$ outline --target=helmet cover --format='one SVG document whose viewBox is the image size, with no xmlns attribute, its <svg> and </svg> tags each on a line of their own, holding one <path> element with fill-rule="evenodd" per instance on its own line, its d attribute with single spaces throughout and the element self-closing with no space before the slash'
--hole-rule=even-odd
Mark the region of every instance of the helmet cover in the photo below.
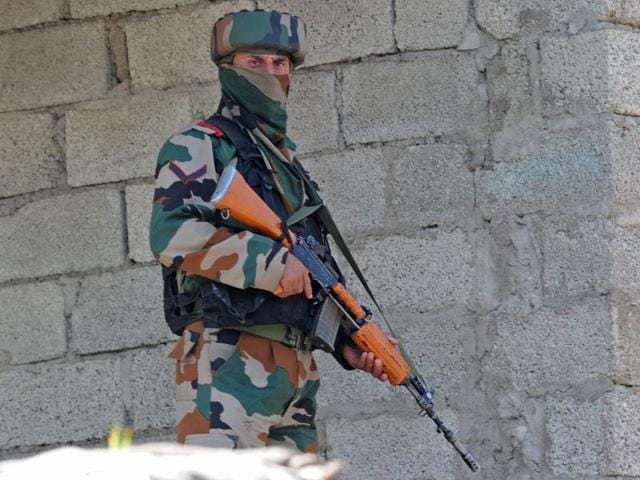
<svg viewBox="0 0 640 480">
<path fill-rule="evenodd" d="M 211 42 L 211 55 L 214 62 L 218 65 L 235 52 L 248 52 L 258 50 L 273 50 L 280 54 L 285 54 L 291 57 L 294 67 L 301 65 L 304 61 L 305 56 L 304 47 L 306 43 L 306 25 L 299 17 L 286 13 L 270 10 L 242 10 L 224 16 L 215 23 L 212 31 Z"/>
</svg>

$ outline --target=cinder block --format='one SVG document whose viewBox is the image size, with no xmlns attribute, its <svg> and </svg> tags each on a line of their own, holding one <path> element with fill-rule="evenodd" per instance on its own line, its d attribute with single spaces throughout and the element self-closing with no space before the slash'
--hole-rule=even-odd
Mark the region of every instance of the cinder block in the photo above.
<svg viewBox="0 0 640 480">
<path fill-rule="evenodd" d="M 576 217 L 572 216 L 546 221 L 535 228 L 540 248 L 543 267 L 542 274 L 545 296 L 559 298 L 570 296 L 606 294 L 613 286 L 612 244 L 610 240 L 615 233 L 611 222 L 593 217 Z"/>
<path fill-rule="evenodd" d="M 346 464 L 343 472 L 344 478 L 351 480 L 388 479 L 420 480 L 433 479 L 452 480 L 456 478 L 455 473 L 461 461 L 454 450 L 441 435 L 437 434 L 430 419 L 416 416 L 403 417 L 393 412 L 373 418 L 361 419 L 340 419 L 327 422 L 327 439 L 330 457 L 344 460 Z M 449 427 L 455 430 L 457 421 L 450 411 L 439 411 Z"/>
<path fill-rule="evenodd" d="M 150 428 L 159 428 L 174 427 L 176 422 L 175 415 L 175 361 L 167 357 L 175 345 L 171 344 L 153 349 L 145 350 L 136 353 L 131 360 L 131 368 L 129 372 L 129 379 L 132 395 L 132 405 L 135 431 L 140 431 Z"/>
<path fill-rule="evenodd" d="M 455 52 L 436 52 L 420 57 L 404 61 L 392 60 L 360 64 L 344 67 L 343 98 L 344 105 L 343 120 L 344 135 L 348 143 L 359 143 L 396 140 L 406 138 L 425 137 L 462 132 L 468 129 L 481 129 L 486 122 L 485 104 L 480 93 L 478 73 L 473 55 Z"/>
<path fill-rule="evenodd" d="M 614 377 L 614 381 L 618 384 L 629 385 L 640 385 L 640 308 L 632 299 L 619 301 L 613 311 L 615 320 L 614 337 L 616 355 L 615 356 L 616 365 L 613 373 Z"/>
<path fill-rule="evenodd" d="M 637 460 L 640 456 L 640 439 L 638 419 L 640 415 L 640 390 L 636 388 L 630 388 L 623 386 L 616 386 L 614 391 L 607 398 L 607 411 L 608 430 L 607 441 L 608 471 L 604 474 L 613 476 L 630 477 L 640 476 L 640 464 Z"/>
<path fill-rule="evenodd" d="M 138 11 L 153 10 L 165 8 L 171 8 L 180 5 L 194 3 L 198 0 L 112 0 L 96 2 L 92 0 L 70 0 L 70 9 L 72 18 L 78 18 L 109 15 L 113 13 L 119 13 L 133 11 Z"/>
<path fill-rule="evenodd" d="M 490 115 L 493 121 L 504 119 L 506 123 L 515 121 L 519 116 L 531 114 L 531 97 L 529 63 L 526 47 L 513 41 L 503 46 L 499 57 L 489 63 L 487 69 L 487 77 Z"/>
<path fill-rule="evenodd" d="M 0 0 L 0 11 L 4 12 L 0 20 L 0 30 L 5 30 L 30 26 L 49 21 L 55 21 L 62 17 L 65 0 L 34 0 L 28 3 L 18 2 L 11 0 Z"/>
<path fill-rule="evenodd" d="M 495 164 L 492 170 L 480 171 L 476 178 L 477 194 L 477 204 L 485 215 L 524 214 L 538 212 L 563 212 L 606 213 L 610 207 L 603 199 L 610 197 L 610 183 L 609 152 L 606 146 L 609 142 L 605 128 L 599 124 L 594 126 L 578 125 L 555 132 L 544 125 L 522 124 L 514 128 L 506 129 L 496 137 L 493 147 Z"/>
<path fill-rule="evenodd" d="M 190 98 L 186 95 L 166 95 L 159 95 L 136 97 L 128 101 L 110 101 L 96 102 L 68 112 L 66 124 L 67 161 L 68 182 L 71 186 L 77 186 L 110 182 L 136 177 L 153 177 L 158 152 L 169 136 L 190 122 L 192 117 Z"/>
<path fill-rule="evenodd" d="M 216 20 L 229 12 L 245 8 L 253 9 L 253 2 L 248 0 L 227 1 L 185 12 L 165 14 L 128 22 L 123 24 L 126 35 L 129 57 L 129 65 L 133 88 L 137 90 L 146 87 L 162 89 L 182 84 L 208 82 L 217 77 L 217 72 L 210 56 L 210 40 L 211 30 Z"/>
<path fill-rule="evenodd" d="M 510 230 L 505 225 L 497 226 L 494 235 L 498 242 L 514 250 L 513 258 L 504 250 L 499 259 L 503 269 L 499 273 L 501 282 L 526 295 L 537 287 L 543 292 L 546 299 L 558 299 L 587 295 L 604 295 L 613 291 L 635 294 L 640 290 L 640 253 L 637 248 L 640 237 L 640 229 L 616 227 L 611 221 L 593 216 L 567 215 L 528 223 L 514 224 Z"/>
<path fill-rule="evenodd" d="M 593 21 L 605 15 L 606 11 L 605 2 L 588 0 L 571 0 L 560 2 L 549 0 L 478 0 L 475 5 L 476 19 L 479 25 L 495 37 L 501 39 L 518 36 L 522 30 L 546 31 L 563 30 L 571 23 L 576 23 L 580 26 L 587 21 Z"/>
<path fill-rule="evenodd" d="M 289 0 L 258 0 L 259 7 L 289 12 L 302 18 L 307 26 L 308 56 L 304 64 L 308 66 L 342 61 L 374 54 L 383 54 L 393 51 L 392 15 L 390 2 L 386 0 L 354 0 L 347 2 L 340 0 L 326 0 L 321 2 Z"/>
<path fill-rule="evenodd" d="M 505 311 L 495 316 L 490 327 L 489 340 L 491 348 L 483 360 L 482 372 L 487 380 L 536 395 L 556 389 L 563 389 L 610 375 L 614 364 L 614 347 L 611 333 L 614 322 L 611 303 L 606 298 L 585 300 L 579 305 L 564 304 L 560 307 L 543 307 L 529 314 L 513 311 Z"/>
<path fill-rule="evenodd" d="M 106 40 L 103 22 L 90 22 L 81 24 L 66 25 L 9 34 L 4 36 L 0 45 L 0 82 L 3 86 L 0 98 L 0 111 L 19 110 L 75 102 L 103 97 L 109 88 L 109 62 L 105 39 Z"/>
<path fill-rule="evenodd" d="M 296 143 L 298 147 L 297 153 L 302 154 L 315 151 L 334 149 L 338 147 L 338 115 L 336 107 L 335 76 L 334 72 L 321 72 L 305 73 L 302 71 L 294 73 L 288 107 L 289 118 L 288 123 L 288 133 Z"/>
<path fill-rule="evenodd" d="M 471 367 L 465 350 L 466 346 L 467 325 L 472 321 L 463 308 L 455 308 L 434 311 L 429 313 L 411 314 L 399 310 L 386 314 L 395 332 L 400 338 L 407 352 L 418 370 L 429 384 L 442 389 L 443 394 L 451 393 L 453 388 L 460 386 Z M 382 319 L 377 319 L 378 323 L 385 329 Z"/>
<path fill-rule="evenodd" d="M 615 233 L 611 241 L 612 258 L 611 263 L 613 282 L 617 291 L 626 292 L 631 295 L 636 295 L 640 290 L 640 242 L 640 228 L 616 228 Z"/>
<path fill-rule="evenodd" d="M 583 108 L 634 114 L 640 114 L 640 59 L 637 54 L 640 35 L 634 31 L 602 30 L 580 34 L 570 37 L 546 37 L 541 40 L 540 47 L 541 53 L 542 87 L 549 97 L 547 101 L 547 108 L 553 111 L 562 109 L 571 111 Z"/>
<path fill-rule="evenodd" d="M 605 403 L 600 399 L 593 401 L 586 400 L 580 401 L 568 398 L 548 398 L 546 405 L 546 430 L 550 440 L 550 445 L 546 455 L 554 475 L 576 478 L 580 476 L 598 476 L 601 472 L 605 460 L 604 453 L 606 438 Z"/>
<path fill-rule="evenodd" d="M 381 150 L 376 148 L 364 148 L 366 149 L 348 150 L 338 153 L 304 159 L 304 166 L 310 171 L 311 175 L 320 185 L 320 194 L 326 201 L 336 222 L 344 233 L 384 226 L 384 217 L 385 201 L 384 186 L 386 174 Z"/>
<path fill-rule="evenodd" d="M 53 282 L 28 284 L 0 289 L 0 305 L 2 305 L 2 320 L 0 324 L 0 356 L 8 357 L 10 364 L 19 364 L 52 359 L 63 355 L 66 350 L 66 332 L 64 312 L 64 296 L 61 288 Z"/>
<path fill-rule="evenodd" d="M 191 88 L 189 91 L 192 104 L 192 110 L 196 118 L 207 118 L 215 113 L 219 105 L 221 93 L 218 80 L 215 78 L 211 85 L 198 88 Z"/>
<path fill-rule="evenodd" d="M 609 136 L 609 149 L 611 157 L 611 182 L 615 195 L 615 203 L 619 207 L 635 210 L 640 202 L 640 122 L 638 118 L 622 117 L 614 117 L 607 121 Z"/>
<path fill-rule="evenodd" d="M 97 190 L 66 194 L 28 204 L 10 216 L 0 218 L 0 250 L 4 252 L 3 267 L 0 271 L 0 281 L 49 275 L 95 268 L 121 265 L 124 259 L 123 224 L 120 193 L 112 190 L 99 189 Z"/>
<path fill-rule="evenodd" d="M 383 307 L 387 309 L 399 308 L 408 312 L 423 312 L 447 306 L 465 306 L 472 300 L 474 285 L 474 241 L 465 234 L 457 230 L 451 233 L 435 230 L 423 237 L 407 238 L 396 236 L 367 241 L 362 247 L 354 249 L 354 255 L 370 285 Z M 355 289 L 357 281 L 353 276 L 352 281 Z"/>
<path fill-rule="evenodd" d="M 149 248 L 149 227 L 154 189 L 154 185 L 131 185 L 126 187 L 127 230 L 128 234 L 129 253 L 129 257 L 136 262 L 149 262 L 155 260 Z"/>
<path fill-rule="evenodd" d="M 4 426 L 0 431 L 0 448 L 8 448 L 16 446 L 43 445 L 60 442 L 71 442 L 97 438 L 105 440 L 113 422 L 123 423 L 124 409 L 120 387 L 119 360 L 95 360 L 77 363 L 42 366 L 38 369 L 20 369 L 0 371 L 0 399 L 3 407 L 0 411 L 0 423 Z"/>
<path fill-rule="evenodd" d="M 474 207 L 474 185 L 473 174 L 466 165 L 468 151 L 466 147 L 459 145 L 422 145 L 403 148 L 386 148 L 384 153 L 391 167 L 391 179 L 389 193 L 392 219 L 405 226 L 422 227 L 451 223 L 472 212 Z"/>
<path fill-rule="evenodd" d="M 54 187 L 59 175 L 59 168 L 56 161 L 59 154 L 53 139 L 53 118 L 47 114 L 23 114 L 19 115 L 0 115 L 0 168 L 3 172 L 0 178 L 0 197 L 8 197 L 19 194 Z"/>
<path fill-rule="evenodd" d="M 395 34 L 400 50 L 410 50 L 437 49 L 458 46 L 462 39 L 468 16 L 468 0 L 455 0 L 451 1 L 437 0 L 403 0 L 395 3 Z"/>
<path fill-rule="evenodd" d="M 618 228 L 612 221 L 594 216 L 582 216 L 573 214 L 532 220 L 497 222 L 493 234 L 496 241 L 506 247 L 499 256 L 500 270 L 498 274 L 503 285 L 511 288 L 511 293 L 527 294 L 538 288 L 543 292 L 545 299 L 557 301 L 571 297 L 605 295 L 614 291 L 635 294 L 640 290 L 640 252 L 637 248 L 640 237 L 640 228 Z"/>
<path fill-rule="evenodd" d="M 151 345 L 171 340 L 173 336 L 164 321 L 162 305 L 162 277 L 159 267 L 147 267 L 87 277 L 83 279 L 77 301 L 72 311 L 71 324 L 72 335 L 71 344 L 74 351 L 84 354 L 102 351 L 117 350 L 145 345 Z"/>
<path fill-rule="evenodd" d="M 496 134 L 492 143 L 494 161 L 505 165 L 495 165 L 493 171 L 483 171 L 478 178 L 478 203 L 483 210 L 499 213 L 524 213 L 540 210 L 560 211 L 577 210 L 588 212 L 609 211 L 611 207 L 634 209 L 640 192 L 640 122 L 635 118 L 613 116 L 597 119 L 587 124 L 569 120 L 557 128 L 534 121 L 527 121 L 505 128 Z"/>
</svg>

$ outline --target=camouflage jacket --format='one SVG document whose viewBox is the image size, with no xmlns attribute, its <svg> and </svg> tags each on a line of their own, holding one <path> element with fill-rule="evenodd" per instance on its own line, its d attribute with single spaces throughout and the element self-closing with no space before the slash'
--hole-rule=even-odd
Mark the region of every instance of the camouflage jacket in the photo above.
<svg viewBox="0 0 640 480">
<path fill-rule="evenodd" d="M 156 183 L 150 227 L 150 245 L 152 253 L 164 265 L 178 268 L 180 286 L 186 292 L 198 287 L 208 279 L 217 281 L 240 289 L 255 288 L 271 291 L 275 290 L 283 273 L 287 250 L 267 237 L 247 231 L 235 233 L 223 227 L 217 228 L 213 222 L 214 210 L 209 202 L 215 189 L 218 173 L 214 165 L 224 166 L 236 157 L 236 147 L 225 138 L 219 138 L 205 122 L 195 122 L 171 137 L 163 146 L 158 156 L 155 175 Z"/>
</svg>

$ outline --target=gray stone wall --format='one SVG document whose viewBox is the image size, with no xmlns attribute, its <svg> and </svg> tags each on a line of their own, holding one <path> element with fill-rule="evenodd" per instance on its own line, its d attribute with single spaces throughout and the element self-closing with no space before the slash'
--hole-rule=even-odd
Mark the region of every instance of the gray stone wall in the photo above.
<svg viewBox="0 0 640 480">
<path fill-rule="evenodd" d="M 208 59 L 208 33 L 214 19 L 233 9 L 257 7 L 287 9 L 309 23 L 310 49 L 307 65 L 295 75 L 290 109 L 292 134 L 300 145 L 301 159 L 318 179 L 358 259 L 425 378 L 441 388 L 436 406 L 481 460 L 483 472 L 472 476 L 429 422 L 419 418 L 409 396 L 359 374 L 341 371 L 330 357 L 318 354 L 323 379 L 319 425 L 326 455 L 347 459 L 345 479 L 577 479 L 640 478 L 640 246 L 640 0 L 236 0 L 102 0 L 0 1 L 0 267 L 0 458 L 15 457 L 57 444 L 101 444 L 114 420 L 134 424 L 140 441 L 173 437 L 172 365 L 166 357 L 174 341 L 162 321 L 159 269 L 146 247 L 155 155 L 166 136 L 184 124 L 211 112 L 217 103 L 216 71 Z"/>
</svg>

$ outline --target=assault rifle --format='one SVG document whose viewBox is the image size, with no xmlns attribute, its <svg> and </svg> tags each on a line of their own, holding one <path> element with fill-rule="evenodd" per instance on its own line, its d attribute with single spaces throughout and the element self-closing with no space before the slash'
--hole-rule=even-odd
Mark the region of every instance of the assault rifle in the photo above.
<svg viewBox="0 0 640 480">
<path fill-rule="evenodd" d="M 314 239 L 295 235 L 252 189 L 245 181 L 232 163 L 224 169 L 212 198 L 212 204 L 220 212 L 223 219 L 231 218 L 257 233 L 262 234 L 276 241 L 289 250 L 309 271 L 312 279 L 316 282 L 342 313 L 339 322 L 360 350 L 372 353 L 383 362 L 383 369 L 392 385 L 401 385 L 409 391 L 420 407 L 423 414 L 432 419 L 438 430 L 455 449 L 473 472 L 479 470 L 479 463 L 457 438 L 453 431 L 448 428 L 434 411 L 433 398 L 434 390 L 424 383 L 418 375 L 413 373 L 401 352 L 389 340 L 372 318 L 371 312 L 360 304 L 338 279 L 338 275 L 325 265 L 314 250 Z M 314 333 L 326 347 L 337 328 L 321 324 Z M 326 332 L 327 328 L 333 332 Z"/>
</svg>

